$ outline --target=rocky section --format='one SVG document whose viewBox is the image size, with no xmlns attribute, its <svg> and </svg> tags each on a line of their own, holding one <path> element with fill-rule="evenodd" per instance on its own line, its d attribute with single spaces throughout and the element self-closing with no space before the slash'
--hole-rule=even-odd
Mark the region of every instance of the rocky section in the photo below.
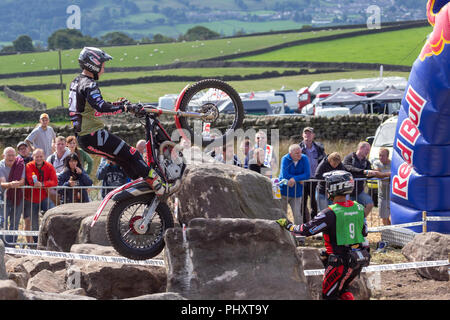
<svg viewBox="0 0 450 320">
<path fill-rule="evenodd" d="M 206 218 L 242 218 L 277 219 L 286 216 L 279 200 L 273 199 L 271 181 L 262 175 L 252 171 L 240 168 L 236 166 L 212 163 L 199 163 L 195 162 L 187 167 L 184 180 L 181 188 L 177 194 L 179 201 L 179 207 L 178 218 L 181 223 L 187 224 L 191 219 L 199 217 Z"/>
<path fill-rule="evenodd" d="M 258 219 L 210 219 L 198 218 L 190 221 L 185 233 L 181 228 L 170 229 L 165 233 L 166 249 L 166 267 L 168 268 L 167 291 L 176 292 L 189 299 L 213 299 L 248 300 L 311 299 L 300 259 L 296 252 L 294 240 L 290 234 L 281 228 L 273 221 Z"/>
<path fill-rule="evenodd" d="M 450 235 L 433 232 L 417 234 L 412 241 L 409 242 L 402 250 L 402 252 L 409 261 L 428 261 L 447 260 L 450 252 Z M 448 267 L 433 267 L 431 268 L 424 268 L 416 269 L 419 274 L 425 278 L 443 281 L 449 281 L 449 276 Z"/>
</svg>

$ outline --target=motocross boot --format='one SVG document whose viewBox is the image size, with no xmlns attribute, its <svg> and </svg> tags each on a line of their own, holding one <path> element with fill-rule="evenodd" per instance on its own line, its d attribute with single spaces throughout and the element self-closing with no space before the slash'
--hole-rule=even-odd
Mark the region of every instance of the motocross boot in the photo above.
<svg viewBox="0 0 450 320">
<path fill-rule="evenodd" d="M 149 172 L 148 177 L 144 179 L 152 188 L 157 196 L 161 196 L 167 193 L 171 193 L 172 184 L 165 183 L 158 174 L 152 167 Z"/>
</svg>

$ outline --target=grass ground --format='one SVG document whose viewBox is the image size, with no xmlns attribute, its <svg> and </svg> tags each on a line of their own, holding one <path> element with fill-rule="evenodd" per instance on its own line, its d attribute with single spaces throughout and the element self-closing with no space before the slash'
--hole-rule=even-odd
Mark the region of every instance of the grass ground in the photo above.
<svg viewBox="0 0 450 320">
<path fill-rule="evenodd" d="M 194 61 L 214 57 L 259 49 L 283 43 L 297 40 L 351 32 L 359 29 L 349 29 L 345 30 L 326 30 L 318 32 L 294 33 L 268 35 L 203 41 L 181 42 L 127 46 L 113 47 L 103 48 L 114 58 L 106 67 L 122 67 L 151 66 L 167 64 L 186 61 Z M 59 67 L 58 51 L 50 51 L 48 52 L 32 53 L 0 56 L 0 74 L 46 70 L 57 70 Z M 80 49 L 62 50 L 62 69 L 69 69 L 77 68 L 78 64 L 77 60 Z"/>
<path fill-rule="evenodd" d="M 379 63 L 403 65 L 412 65 L 419 53 L 425 42 L 427 35 L 432 31 L 432 27 L 422 27 L 391 32 L 360 36 L 317 43 L 308 44 L 290 47 L 263 54 L 237 59 L 235 60 L 256 61 L 307 61 L 330 62 L 348 62 L 371 63 Z"/>
<path fill-rule="evenodd" d="M 378 70 L 369 71 L 363 70 L 357 71 L 332 73 L 309 75 L 290 76 L 256 80 L 240 81 L 230 81 L 229 84 L 239 92 L 261 91 L 284 88 L 285 89 L 291 89 L 297 91 L 299 88 L 311 85 L 314 81 L 318 81 L 327 79 L 331 80 L 347 78 L 355 78 L 376 77 L 380 75 Z M 156 83 L 129 85 L 102 87 L 101 89 L 104 97 L 107 101 L 114 101 L 119 97 L 124 96 L 132 102 L 142 101 L 143 102 L 157 102 L 159 97 L 171 93 L 179 93 L 185 86 L 187 82 L 167 82 L 165 83 Z M 40 91 L 24 92 L 23 94 L 27 96 L 36 98 L 38 100 L 47 104 L 47 108 L 55 108 L 61 104 L 60 90 L 44 90 Z M 409 73 L 405 72 L 385 72 L 384 76 L 400 76 L 408 78 Z M 15 110 L 12 104 L 8 110 L 0 104 L 0 111 Z M 66 104 L 67 102 L 68 90 L 63 93 Z M 233 70 L 228 72 L 234 73 Z"/>
<path fill-rule="evenodd" d="M 98 82 L 100 86 L 103 80 L 124 79 L 134 79 L 142 77 L 175 75 L 178 76 L 193 76 L 212 77 L 234 75 L 239 75 L 260 74 L 264 72 L 277 71 L 281 73 L 290 70 L 298 71 L 298 68 L 281 68 L 255 67 L 253 68 L 194 68 L 172 69 L 147 71 L 131 72 L 117 72 L 109 73 L 107 68 L 105 73 Z M 60 84 L 60 75 L 52 75 L 50 76 L 24 77 L 20 77 L 0 79 L 0 87 L 4 85 L 20 85 L 24 86 L 28 85 L 49 84 Z M 69 86 L 70 82 L 80 73 L 76 72 L 77 73 L 63 75 L 63 83 Z"/>
</svg>

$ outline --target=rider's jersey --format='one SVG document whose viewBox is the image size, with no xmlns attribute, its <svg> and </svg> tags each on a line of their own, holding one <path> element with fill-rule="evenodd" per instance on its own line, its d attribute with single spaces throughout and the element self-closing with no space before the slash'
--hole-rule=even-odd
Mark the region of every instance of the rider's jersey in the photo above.
<svg viewBox="0 0 450 320">
<path fill-rule="evenodd" d="M 96 82 L 91 78 L 83 74 L 79 74 L 72 82 L 70 86 L 69 101 L 69 115 L 73 125 L 74 129 L 80 136 L 88 134 L 104 128 L 104 124 L 100 119 L 101 116 L 106 115 L 110 115 L 120 113 L 123 111 L 123 106 L 119 105 L 114 105 L 105 101 L 102 96 L 99 88 Z"/>
<path fill-rule="evenodd" d="M 347 202 L 337 203 L 323 210 L 307 223 L 294 226 L 293 232 L 305 236 L 310 236 L 322 232 L 325 244 L 326 250 L 328 254 L 344 254 L 351 250 L 351 245 L 356 244 L 360 244 L 364 242 L 364 238 L 368 233 L 367 225 L 364 219 L 363 205 L 350 200 L 345 201 Z M 347 216 L 353 218 L 346 220 L 341 218 L 350 212 Z"/>
</svg>

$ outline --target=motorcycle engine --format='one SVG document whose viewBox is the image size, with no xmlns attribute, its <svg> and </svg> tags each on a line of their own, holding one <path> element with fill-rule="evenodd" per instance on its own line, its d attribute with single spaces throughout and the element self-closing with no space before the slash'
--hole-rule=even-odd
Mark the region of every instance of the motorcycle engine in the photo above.
<svg viewBox="0 0 450 320">
<path fill-rule="evenodd" d="M 166 160 L 164 163 L 165 172 L 168 179 L 171 180 L 175 180 L 181 178 L 182 172 L 182 168 L 180 165 L 176 164 L 169 160 Z"/>
</svg>

